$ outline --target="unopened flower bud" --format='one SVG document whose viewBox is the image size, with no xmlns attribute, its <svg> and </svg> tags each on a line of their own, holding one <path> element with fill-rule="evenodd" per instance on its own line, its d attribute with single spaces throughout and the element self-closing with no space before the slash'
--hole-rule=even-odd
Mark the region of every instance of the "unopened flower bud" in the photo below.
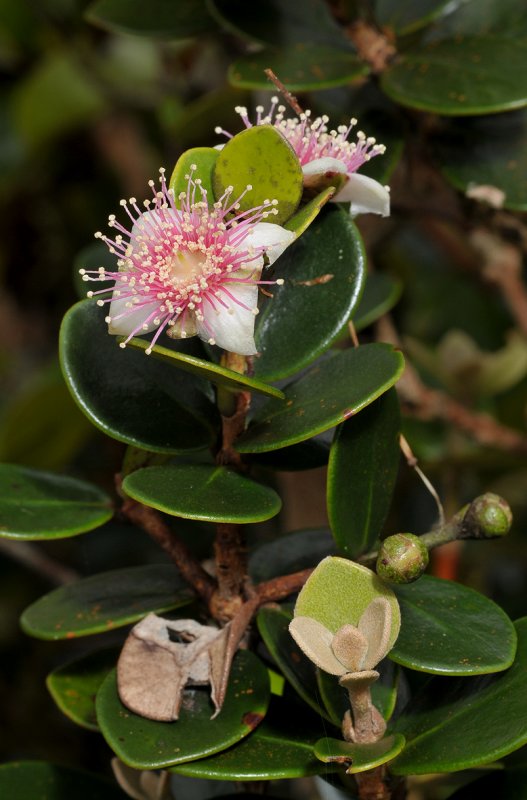
<svg viewBox="0 0 527 800">
<path fill-rule="evenodd" d="M 428 549 L 418 536 L 410 533 L 400 533 L 388 537 L 382 542 L 376 564 L 377 575 L 390 583 L 403 584 L 410 583 L 418 579 L 426 569 L 429 560 Z"/>
<path fill-rule="evenodd" d="M 501 537 L 508 533 L 512 524 L 512 512 L 507 502 L 498 495 L 490 492 L 477 497 L 469 506 L 464 517 L 459 538 L 482 539 Z"/>
</svg>

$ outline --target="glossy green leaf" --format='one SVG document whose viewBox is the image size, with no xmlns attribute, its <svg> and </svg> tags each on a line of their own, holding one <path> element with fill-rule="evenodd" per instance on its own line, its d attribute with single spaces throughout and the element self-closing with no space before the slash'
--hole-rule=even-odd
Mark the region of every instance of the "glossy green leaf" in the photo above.
<svg viewBox="0 0 527 800">
<path fill-rule="evenodd" d="M 305 0 L 301 4 L 293 3 L 288 0 L 259 0 L 258 4 L 251 6 L 242 0 L 209 0 L 209 9 L 221 25 L 236 35 L 266 44 L 277 45 L 290 45 L 296 42 L 306 41 L 331 44 L 336 47 L 350 47 L 342 29 L 323 0 Z"/>
<path fill-rule="evenodd" d="M 206 379 L 233 392 L 248 391 L 281 399 L 285 397 L 282 391 L 259 380 L 248 376 L 242 375 L 218 364 L 157 345 L 151 347 L 151 356 L 156 358 L 174 367 Z M 127 346 L 144 352 L 149 346 L 149 342 L 138 338 L 132 338 Z"/>
<path fill-rule="evenodd" d="M 314 752 L 317 758 L 326 763 L 347 764 L 347 773 L 352 774 L 360 773 L 374 768 L 386 763 L 396 757 L 403 750 L 405 743 L 405 737 L 399 734 L 384 737 L 384 738 L 376 742 L 367 744 L 357 744 L 327 737 L 321 739 L 316 743 Z"/>
<path fill-rule="evenodd" d="M 527 17 L 523 5 L 515 0 L 465 0 L 456 3 L 455 7 L 451 8 L 451 12 L 438 19 L 428 32 L 428 37 L 434 40 L 464 36 L 474 36 L 494 32 L 502 36 L 514 39 L 527 33 Z"/>
<path fill-rule="evenodd" d="M 378 597 L 383 597 L 390 603 L 392 610 L 391 633 L 388 646 L 393 646 L 399 630 L 400 618 L 399 606 L 396 597 L 389 587 L 381 581 L 374 572 L 352 561 L 338 557 L 328 557 L 320 563 L 305 584 L 298 597 L 295 607 L 295 615 L 310 617 L 318 621 L 333 633 L 346 624 L 357 625 L 361 616 L 371 601 Z"/>
<path fill-rule="evenodd" d="M 270 48 L 242 57 L 232 64 L 228 73 L 231 84 L 239 88 L 260 89 L 269 89 L 269 82 L 264 72 L 265 68 L 271 68 L 290 91 L 300 91 L 319 90 L 346 85 L 350 82 L 368 73 L 369 69 L 352 50 L 339 49 L 306 41 L 298 43 L 284 49 Z"/>
<path fill-rule="evenodd" d="M 277 204 L 274 208 L 279 213 L 270 215 L 267 221 L 280 224 L 289 219 L 298 207 L 302 194 L 303 177 L 300 163 L 292 148 L 276 128 L 270 125 L 260 125 L 244 130 L 228 141 L 219 154 L 212 175 L 214 193 L 217 198 L 221 197 L 228 187 L 233 187 L 232 198 L 238 198 L 245 192 L 240 201 L 240 210 L 245 211 L 261 205 L 266 200 L 276 200 Z M 246 192 L 248 185 L 253 188 Z"/>
<path fill-rule="evenodd" d="M 450 0 L 376 0 L 374 10 L 376 21 L 382 26 L 390 27 L 399 35 L 407 34 L 423 27 L 440 15 L 448 4 Z"/>
<path fill-rule="evenodd" d="M 515 38 L 493 32 L 475 37 L 461 37 L 417 46 L 406 51 L 381 75 L 381 87 L 391 99 L 406 106 L 443 115 L 459 116 L 492 113 L 509 110 L 527 105 L 527 74 L 524 68 L 527 56 L 527 40 L 526 36 Z"/>
<path fill-rule="evenodd" d="M 15 465 L 0 464 L 0 537 L 32 540 L 65 538 L 89 531 L 107 522 L 113 515 L 113 508 L 111 499 L 97 487 L 80 480 L 47 472 L 38 471 Z"/>
<path fill-rule="evenodd" d="M 218 157 L 219 151 L 212 147 L 196 147 L 185 151 L 179 158 L 172 173 L 169 183 L 169 188 L 173 190 L 176 200 L 182 192 L 187 194 L 189 181 L 187 176 L 191 175 L 193 180 L 200 179 L 202 188 L 207 192 L 207 198 L 210 205 L 214 202 L 214 194 L 212 184 L 212 173 Z M 200 194 L 198 190 L 197 196 L 200 200 Z"/>
<path fill-rule="evenodd" d="M 207 13 L 205 0 L 187 0 L 175 3 L 171 0 L 149 0 L 148 11 L 141 0 L 96 0 L 87 9 L 86 16 L 88 21 L 105 29 L 114 32 L 169 39 L 182 39 L 202 34 L 212 30 L 216 27 L 212 19 Z"/>
<path fill-rule="evenodd" d="M 524 800 L 527 796 L 527 769 L 504 769 L 491 774 L 486 774 L 474 781 L 464 786 L 453 794 L 449 796 L 449 800 L 480 800 L 485 797 L 500 798 L 506 798 L 506 800 Z"/>
<path fill-rule="evenodd" d="M 226 697 L 221 711 L 215 719 L 211 720 L 214 709 L 208 691 L 197 689 L 186 689 L 179 718 L 176 722 L 157 722 L 143 718 L 131 712 L 123 705 L 118 697 L 115 671 L 107 677 L 97 695 L 96 704 L 98 723 L 106 741 L 123 762 L 136 769 L 156 769 L 201 758 L 224 750 L 247 735 L 261 722 L 267 711 L 270 695 L 267 670 L 254 654 L 245 650 L 237 652 L 233 661 Z"/>
<path fill-rule="evenodd" d="M 271 400 L 257 411 L 248 429 L 236 442 L 236 448 L 241 452 L 253 453 L 277 449 L 303 441 L 334 426 L 357 413 L 372 402 L 395 383 L 404 369 L 404 361 L 401 354 L 388 345 L 374 343 L 332 354 L 313 367 L 303 376 L 285 387 L 286 402 Z"/>
<path fill-rule="evenodd" d="M 427 684 L 420 695 L 410 702 L 394 725 L 392 730 L 406 735 L 407 747 L 390 768 L 396 774 L 418 774 L 461 770 L 489 763 L 499 759 L 527 743 L 527 694 L 525 690 L 525 676 L 527 668 L 527 617 L 517 621 L 518 647 L 515 661 L 509 670 L 494 676 L 481 676 L 470 678 L 436 678 Z"/>
<path fill-rule="evenodd" d="M 113 438 L 131 445 L 158 452 L 182 452 L 206 447 L 212 441 L 212 431 L 206 419 L 214 414 L 212 408 L 196 379 L 131 349 L 121 350 L 115 337 L 109 335 L 104 321 L 105 310 L 89 299 L 75 305 L 66 313 L 60 331 L 60 351 L 61 365 L 66 382 L 76 402 L 92 423 Z"/>
<path fill-rule="evenodd" d="M 96 775 L 83 771 L 39 761 L 17 761 L 0 765 L 0 796 L 10 800 L 60 800 L 96 800 L 126 800 L 126 795 L 113 783 Z"/>
<path fill-rule="evenodd" d="M 172 770 L 180 774 L 210 779 L 242 781 L 288 779 L 336 771 L 337 767 L 324 765 L 314 757 L 313 748 L 315 743 L 325 732 L 326 723 L 310 714 L 306 714 L 306 709 L 283 698 L 278 698 L 273 696 L 268 713 L 264 721 L 255 732 L 237 745 L 218 755 L 183 764 Z"/>
<path fill-rule="evenodd" d="M 335 541 L 343 554 L 353 559 L 371 549 L 380 534 L 391 504 L 400 461 L 399 439 L 401 423 L 399 405 L 395 389 L 391 389 L 373 403 L 358 417 L 352 417 L 337 428 L 329 459 L 327 483 L 327 507 L 329 520 Z"/>
<path fill-rule="evenodd" d="M 371 694 L 373 703 L 387 721 L 393 713 L 397 699 L 398 687 L 400 676 L 400 668 L 388 659 L 384 659 L 375 669 L 380 673 L 380 678 L 371 685 Z M 348 691 L 339 685 L 337 676 L 324 672 L 320 668 L 317 672 L 317 685 L 324 706 L 334 724 L 340 727 L 346 711 L 350 709 Z"/>
<path fill-rule="evenodd" d="M 257 616 L 258 629 L 267 648 L 286 679 L 300 696 L 315 712 L 331 721 L 331 718 L 319 700 L 319 695 L 315 667 L 298 646 L 289 632 L 289 624 L 292 619 L 292 614 L 283 608 L 261 608 Z"/>
<path fill-rule="evenodd" d="M 402 294 L 402 282 L 384 273 L 368 273 L 366 279 L 363 293 L 352 316 L 353 323 L 356 331 L 360 331 L 370 325 L 394 307 Z"/>
<path fill-rule="evenodd" d="M 90 730 L 99 730 L 95 711 L 95 697 L 103 681 L 116 663 L 119 653 L 118 648 L 111 648 L 97 651 L 53 670 L 46 679 L 46 685 L 53 699 L 61 711 L 76 724 Z"/>
<path fill-rule="evenodd" d="M 84 578 L 73 584 L 63 586 L 42 597 L 25 610 L 21 618 L 21 626 L 25 632 L 37 638 L 51 640 L 69 639 L 104 632 L 133 623 L 149 613 L 160 613 L 176 609 L 192 602 L 194 596 L 173 566 L 159 564 L 114 570 Z"/>
<path fill-rule="evenodd" d="M 513 663 L 516 646 L 516 636 L 513 624 L 503 610 L 492 601 L 474 590 L 451 581 L 428 576 L 424 576 L 412 584 L 393 587 L 401 608 L 401 629 L 399 637 L 389 657 L 398 663 L 416 670 L 444 675 L 471 675 L 491 673 L 507 669 Z"/>
<path fill-rule="evenodd" d="M 217 522 L 240 523 L 259 522 L 273 517 L 280 511 L 281 501 L 275 491 L 225 467 L 204 465 L 164 465 L 144 468 L 127 476 L 123 482 L 123 489 L 127 494 L 140 502 L 169 514 L 186 518 Z"/>
<path fill-rule="evenodd" d="M 272 541 L 262 545 L 250 555 L 248 569 L 254 582 L 258 583 L 280 575 L 289 574 L 316 565 L 320 560 L 333 552 L 335 547 L 330 531 L 323 528 L 298 531 L 278 538 Z"/>
<path fill-rule="evenodd" d="M 517 211 L 527 211 L 527 112 L 519 112 L 455 121 L 447 128 L 436 144 L 436 152 L 444 174 L 453 185 L 460 190 L 484 201 L 486 187 L 495 187 L 504 193 L 503 207 Z"/>
<path fill-rule="evenodd" d="M 273 290 L 273 296 L 263 307 L 258 317 L 255 340 L 260 354 L 254 365 L 255 375 L 263 380 L 274 380 L 292 375 L 312 362 L 329 348 L 352 313 L 361 295 L 365 274 L 365 257 L 360 236 L 348 213 L 333 206 L 325 210 L 291 247 L 287 249 L 276 265 L 273 276 L 284 280 L 284 286 Z"/>
</svg>

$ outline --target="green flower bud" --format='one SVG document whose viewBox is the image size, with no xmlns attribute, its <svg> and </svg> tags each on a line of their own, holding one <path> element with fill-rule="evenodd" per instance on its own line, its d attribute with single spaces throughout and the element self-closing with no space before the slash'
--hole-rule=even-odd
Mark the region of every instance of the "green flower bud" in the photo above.
<svg viewBox="0 0 527 800">
<path fill-rule="evenodd" d="M 507 502 L 500 496 L 489 492 L 476 498 L 469 506 L 464 517 L 458 538 L 473 539 L 486 539 L 504 536 L 508 533 L 512 524 L 512 512 Z"/>
<path fill-rule="evenodd" d="M 389 537 L 382 542 L 376 564 L 377 575 L 389 583 L 403 584 L 410 583 L 418 579 L 423 573 L 428 565 L 429 557 L 427 547 L 418 536 L 410 533 L 399 533 Z"/>
</svg>

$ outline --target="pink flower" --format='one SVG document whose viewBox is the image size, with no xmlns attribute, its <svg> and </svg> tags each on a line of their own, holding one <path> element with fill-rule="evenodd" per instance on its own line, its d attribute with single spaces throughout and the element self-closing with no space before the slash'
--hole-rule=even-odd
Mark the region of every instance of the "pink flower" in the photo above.
<svg viewBox="0 0 527 800">
<path fill-rule="evenodd" d="M 266 200 L 262 205 L 246 211 L 239 211 L 239 200 L 253 188 L 249 186 L 241 196 L 232 201 L 232 186 L 211 206 L 193 165 L 188 178 L 187 191 L 181 193 L 176 201 L 172 190 L 168 189 L 162 168 L 159 191 L 152 180 L 153 200 L 144 201 L 146 211 L 142 212 L 134 199 L 120 201 L 132 223 L 126 228 L 112 214 L 109 218 L 109 226 L 117 231 L 114 239 L 95 233 L 117 257 L 117 270 L 81 271 L 84 281 L 116 280 L 111 296 L 98 299 L 98 305 L 110 304 L 107 320 L 110 334 L 126 337 L 122 347 L 133 337 L 156 330 L 147 354 L 165 329 L 171 338 L 184 338 L 196 335 L 208 342 L 242 355 L 255 354 L 254 329 L 259 284 L 282 284 L 282 280 L 272 281 L 259 280 L 265 263 L 272 264 L 295 238 L 294 234 L 275 224 L 262 221 L 276 213 L 276 201 Z M 89 297 L 106 294 L 108 290 L 87 293 Z"/>
<path fill-rule="evenodd" d="M 278 104 L 278 98 L 273 96 L 269 110 L 266 115 L 262 106 L 257 107 L 256 125 L 272 125 L 280 132 L 293 148 L 302 166 L 304 177 L 311 180 L 320 176 L 345 175 L 348 180 L 332 199 L 336 202 L 350 202 L 350 212 L 353 217 L 361 213 L 375 213 L 387 217 L 390 212 L 390 202 L 389 189 L 373 179 L 356 173 L 358 169 L 371 158 L 385 152 L 385 145 L 377 144 L 375 139 L 359 131 L 356 136 L 356 141 L 349 141 L 350 133 L 358 121 L 351 118 L 349 126 L 341 126 L 336 130 L 328 130 L 329 117 L 324 116 L 311 120 L 309 110 L 298 117 L 284 118 L 285 107 Z M 253 126 L 244 107 L 236 107 L 236 111 L 240 116 L 247 129 Z M 221 133 L 232 139 L 232 134 L 217 127 L 215 133 Z"/>
</svg>

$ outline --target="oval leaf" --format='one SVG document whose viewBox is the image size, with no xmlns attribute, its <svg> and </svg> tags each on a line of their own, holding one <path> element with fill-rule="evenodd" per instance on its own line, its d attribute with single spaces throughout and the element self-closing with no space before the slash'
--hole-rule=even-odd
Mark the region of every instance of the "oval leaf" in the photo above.
<svg viewBox="0 0 527 800">
<path fill-rule="evenodd" d="M 268 672 L 258 658 L 248 651 L 238 651 L 233 660 L 226 697 L 221 712 L 215 719 L 211 720 L 214 709 L 208 693 L 195 689 L 187 689 L 184 694 L 180 718 L 174 723 L 157 722 L 143 718 L 131 712 L 121 703 L 117 691 L 115 671 L 107 677 L 97 695 L 96 704 L 98 723 L 106 741 L 123 762 L 136 769 L 157 769 L 183 762 L 191 761 L 224 750 L 250 733 L 263 718 L 267 710 L 270 695 Z"/>
<path fill-rule="evenodd" d="M 202 465 L 166 465 L 143 468 L 127 476 L 123 482 L 123 490 L 130 496 L 140 502 L 169 514 L 186 518 L 217 522 L 236 523 L 258 522 L 274 517 L 281 509 L 281 500 L 275 491 L 225 467 Z"/>
<path fill-rule="evenodd" d="M 173 190 L 176 200 L 179 198 L 180 193 L 187 193 L 189 182 L 189 175 L 192 175 L 193 180 L 200 179 L 202 188 L 206 191 L 209 205 L 214 202 L 214 195 L 212 183 L 212 173 L 219 154 L 219 151 L 212 147 L 197 147 L 185 151 L 179 158 L 172 173 L 169 184 L 169 188 Z M 199 199 L 199 190 L 196 195 Z"/>
<path fill-rule="evenodd" d="M 389 27 L 399 35 L 411 33 L 423 27 L 440 15 L 448 4 L 450 0 L 376 0 L 374 13 L 377 21 L 383 27 Z"/>
<path fill-rule="evenodd" d="M 0 765 L 0 796 L 14 800 L 72 800 L 126 800 L 126 795 L 114 784 L 96 775 L 84 771 L 37 761 L 19 761 Z"/>
<path fill-rule="evenodd" d="M 60 667 L 49 674 L 46 680 L 46 685 L 53 699 L 61 711 L 76 724 L 90 730 L 99 730 L 96 717 L 95 706 L 95 699 L 97 692 L 110 671 L 115 666 L 119 653 L 119 649 L 113 648 L 95 652 Z"/>
<path fill-rule="evenodd" d="M 307 40 L 282 49 L 271 48 L 240 58 L 230 66 L 228 75 L 230 83 L 238 88 L 259 89 L 269 89 L 269 82 L 264 70 L 270 67 L 290 91 L 300 91 L 317 90 L 348 85 L 351 81 L 368 74 L 369 69 L 357 56 L 354 51 L 332 47 L 324 44 L 314 44 Z"/>
<path fill-rule="evenodd" d="M 150 565 L 109 571 L 82 579 L 75 583 L 61 587 L 42 597 L 24 611 L 21 618 L 21 626 L 25 632 L 37 638 L 51 640 L 68 639 L 100 633 L 127 625 L 140 619 L 148 613 L 162 613 L 189 604 L 194 598 L 194 594 L 185 584 L 174 567 L 166 565 Z"/>
<path fill-rule="evenodd" d="M 329 519 L 335 541 L 342 553 L 351 558 L 355 558 L 368 551 L 379 537 L 390 506 L 397 476 L 400 458 L 399 442 L 400 428 L 400 418 L 399 405 L 395 389 L 391 389 L 373 403 L 358 417 L 347 420 L 336 431 L 328 466 L 327 489 L 327 507 Z"/>
<path fill-rule="evenodd" d="M 517 621 L 518 647 L 515 661 L 509 670 L 498 675 L 469 678 L 436 678 L 427 684 L 421 694 L 411 701 L 392 729 L 406 736 L 407 744 L 403 752 L 390 767 L 395 774 L 416 774 L 457 771 L 487 764 L 503 757 L 527 743 L 527 694 L 525 690 L 525 676 L 527 668 L 527 617 Z"/>
<path fill-rule="evenodd" d="M 262 395 L 284 399 L 285 396 L 282 391 L 261 381 L 251 377 L 243 375 L 217 364 L 157 345 L 151 347 L 148 341 L 132 337 L 127 346 L 144 351 L 150 346 L 152 356 L 174 367 L 206 379 L 233 392 L 248 391 L 255 392 Z"/>
<path fill-rule="evenodd" d="M 282 256 L 276 266 L 274 277 L 284 279 L 285 285 L 270 298 L 259 313 L 256 331 L 256 345 L 261 354 L 254 364 L 255 374 L 264 380 L 275 380 L 292 375 L 309 364 L 329 348 L 352 313 L 361 295 L 365 274 L 365 258 L 361 238 L 348 213 L 334 207 L 325 211 Z"/>
<path fill-rule="evenodd" d="M 357 625 L 367 606 L 377 597 L 384 597 L 391 604 L 392 614 L 390 646 L 395 642 L 399 630 L 400 614 L 397 599 L 389 587 L 381 581 L 375 573 L 365 567 L 343 558 L 329 556 L 322 561 L 311 575 L 299 594 L 295 607 L 295 616 L 299 615 L 313 618 L 334 633 L 345 624 Z"/>
<path fill-rule="evenodd" d="M 261 205 L 266 200 L 277 200 L 277 214 L 270 215 L 266 221 L 279 224 L 290 218 L 298 206 L 302 195 L 303 177 L 300 163 L 292 148 L 276 128 L 270 125 L 259 125 L 243 131 L 230 140 L 220 152 L 213 171 L 212 181 L 216 198 L 220 198 L 228 187 L 233 187 L 232 199 L 236 199 L 245 192 L 248 185 L 253 186 L 240 201 L 240 210 L 245 211 Z"/>
<path fill-rule="evenodd" d="M 402 53 L 397 61 L 381 74 L 381 87 L 391 99 L 406 106 L 443 115 L 457 116 L 492 113 L 527 106 L 527 75 L 525 69 L 527 54 L 527 41 L 524 37 L 518 38 L 490 33 L 471 38 L 459 36 L 454 39 L 431 43 L 424 46 L 417 46 Z"/>
<path fill-rule="evenodd" d="M 88 21 L 105 29 L 113 32 L 168 39 L 183 39 L 213 30 L 216 26 L 208 14 L 205 0 L 186 0 L 180 3 L 175 3 L 170 0 L 150 0 L 147 14 L 142 0 L 97 0 L 89 6 L 86 15 Z"/>
<path fill-rule="evenodd" d="M 213 411 L 195 379 L 130 349 L 121 350 L 114 336 L 109 335 L 104 321 L 105 311 L 89 299 L 74 306 L 66 313 L 61 327 L 59 344 L 62 370 L 70 391 L 80 408 L 96 426 L 112 437 L 122 442 L 157 452 L 177 453 L 206 447 L 212 441 L 212 430 L 206 419 Z"/>
<path fill-rule="evenodd" d="M 27 540 L 54 539 L 65 538 L 89 531 L 107 522 L 113 515 L 112 501 L 107 495 L 95 486 L 80 480 L 47 472 L 34 470 L 15 465 L 0 464 L 0 537 Z"/>
<path fill-rule="evenodd" d="M 413 584 L 393 587 L 401 608 L 401 629 L 399 637 L 389 656 L 397 663 L 420 671 L 445 675 L 470 675 L 490 673 L 506 669 L 513 663 L 516 645 L 516 636 L 513 624 L 503 610 L 492 601 L 474 590 L 451 581 L 428 576 L 424 576 Z"/>
<path fill-rule="evenodd" d="M 405 737 L 399 733 L 368 744 L 358 744 L 330 738 L 321 739 L 316 743 L 314 752 L 317 758 L 326 763 L 349 764 L 346 772 L 351 775 L 373 769 L 393 759 L 403 750 L 405 743 Z"/>
<path fill-rule="evenodd" d="M 329 530 L 320 528 L 321 529 L 309 529 L 282 536 L 260 546 L 250 555 L 248 568 L 253 581 L 257 583 L 271 579 L 277 576 L 292 573 L 310 567 L 316 566 L 321 559 L 333 553 L 335 548 L 331 534 Z"/>
<path fill-rule="evenodd" d="M 307 713 L 305 708 L 285 699 L 273 696 L 268 713 L 264 721 L 253 734 L 235 746 L 215 757 L 214 756 L 178 766 L 173 771 L 183 775 L 211 779 L 245 781 L 260 780 L 286 779 L 318 774 L 324 774 L 328 771 L 336 771 L 338 767 L 331 765 L 324 765 L 314 757 L 313 748 L 315 743 L 324 732 L 325 722 Z"/>
<path fill-rule="evenodd" d="M 355 414 L 372 402 L 395 383 L 404 368 L 403 356 L 389 345 L 374 343 L 335 353 L 319 363 L 299 379 L 288 385 L 284 390 L 286 401 L 269 401 L 257 412 L 248 429 L 236 442 L 236 449 L 245 453 L 263 452 L 277 449 L 303 441 L 334 426 Z"/>
</svg>

